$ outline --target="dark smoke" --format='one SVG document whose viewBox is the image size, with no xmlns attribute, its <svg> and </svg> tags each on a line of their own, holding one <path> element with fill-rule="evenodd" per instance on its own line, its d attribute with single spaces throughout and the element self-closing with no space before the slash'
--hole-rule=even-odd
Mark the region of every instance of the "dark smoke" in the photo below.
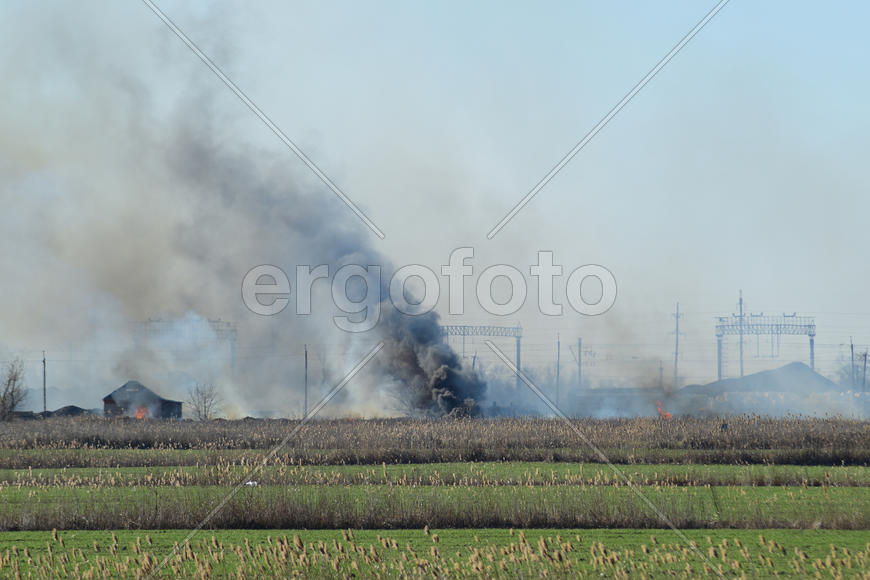
<svg viewBox="0 0 870 580">
<path fill-rule="evenodd" d="M 384 338 L 385 346 L 371 365 L 389 384 L 404 411 L 409 414 L 448 414 L 459 408 L 474 408 L 485 392 L 485 384 L 472 370 L 464 368 L 460 358 L 443 339 L 437 314 L 432 312 L 418 316 L 408 316 L 397 311 L 389 301 L 389 278 L 392 268 L 386 258 L 371 245 L 372 237 L 361 222 L 334 199 L 331 194 L 308 176 L 298 176 L 292 184 L 273 177 L 274 168 L 266 168 L 243 148 L 228 147 L 215 138 L 213 120 L 201 112 L 196 116 L 189 110 L 172 141 L 172 154 L 169 159 L 173 172 L 183 183 L 259 224 L 262 231 L 272 231 L 277 233 L 255 263 L 267 263 L 280 255 L 279 263 L 287 263 L 281 248 L 304 249 L 305 254 L 296 251 L 295 257 L 309 264 L 328 263 L 332 275 L 345 264 L 381 264 L 384 272 L 380 290 L 382 298 L 380 322 L 372 332 Z M 198 241 L 198 233 L 189 233 L 184 240 L 200 252 L 213 238 Z M 323 329 L 308 329 L 320 335 Z M 277 159 L 279 165 L 287 162 Z"/>
<path fill-rule="evenodd" d="M 172 154 L 168 160 L 172 174 L 201 200 L 206 200 L 251 221 L 264 249 L 248 266 L 263 263 L 288 264 L 289 260 L 312 264 L 328 263 L 332 275 L 345 264 L 381 264 L 384 272 L 381 287 L 380 322 L 370 333 L 382 337 L 386 346 L 371 363 L 372 368 L 406 414 L 442 415 L 465 409 L 474 409 L 484 394 L 486 384 L 472 371 L 464 367 L 460 358 L 444 340 L 437 314 L 431 312 L 420 316 L 408 316 L 397 311 L 389 301 L 390 263 L 372 244 L 364 226 L 326 191 L 303 176 L 291 183 L 275 176 L 275 168 L 255 159 L 243 148 L 227 146 L 214 136 L 212 120 L 200 113 L 200 117 L 189 115 L 170 140 Z M 180 242 L 185 251 L 206 262 L 221 260 L 213 251 L 213 232 L 201 229 L 186 233 Z M 303 333 L 320 336 L 326 332 L 316 324 L 332 326 L 327 315 L 318 321 L 292 320 L 291 332 L 299 332 L 298 324 L 306 324 Z M 276 372 L 262 368 L 247 368 L 247 382 L 257 382 L 265 375 L 269 384 Z M 289 331 L 283 323 L 267 337 L 248 334 L 246 338 L 262 345 Z M 345 399 L 345 411 L 357 412 L 352 399 Z M 368 387 L 369 398 L 378 391 Z M 329 315 L 339 314 L 333 307 Z M 272 160 L 277 165 L 283 164 L 281 160 Z"/>
<path fill-rule="evenodd" d="M 414 317 L 405 315 L 392 308 L 387 308 L 382 317 L 380 331 L 384 339 L 385 345 L 379 365 L 385 373 L 394 378 L 401 386 L 400 399 L 411 409 L 428 413 L 449 414 L 459 409 L 470 407 L 480 401 L 487 386 L 475 372 L 462 365 L 459 357 L 444 340 L 438 318 L 434 312 Z"/>
</svg>

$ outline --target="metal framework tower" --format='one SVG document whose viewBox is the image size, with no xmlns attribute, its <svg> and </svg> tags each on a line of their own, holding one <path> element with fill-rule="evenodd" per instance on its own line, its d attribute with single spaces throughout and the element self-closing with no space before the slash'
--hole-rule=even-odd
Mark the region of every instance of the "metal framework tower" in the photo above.
<svg viewBox="0 0 870 580">
<path fill-rule="evenodd" d="M 515 338 L 516 344 L 516 354 L 515 363 L 518 370 L 521 370 L 521 345 L 522 329 L 520 325 L 513 327 L 478 325 L 443 325 L 442 330 L 442 336 L 462 336 L 464 345 L 464 337 L 469 336 L 510 337 Z M 522 382 L 518 374 L 516 380 L 516 385 L 518 389 Z"/>
<path fill-rule="evenodd" d="M 743 306 L 742 291 L 739 303 L 739 313 L 724 317 L 717 317 L 717 323 L 715 329 L 717 340 L 717 376 L 720 381 L 723 377 L 723 338 L 727 335 L 736 335 L 740 337 L 740 377 L 744 375 L 743 354 L 743 335 L 770 336 L 772 342 L 778 346 L 782 335 L 804 335 L 809 337 L 810 355 L 810 366 L 814 371 L 814 340 L 816 333 L 816 325 L 813 317 L 805 316 L 799 316 L 795 313 L 778 315 L 767 315 L 763 313 L 746 315 Z"/>
</svg>

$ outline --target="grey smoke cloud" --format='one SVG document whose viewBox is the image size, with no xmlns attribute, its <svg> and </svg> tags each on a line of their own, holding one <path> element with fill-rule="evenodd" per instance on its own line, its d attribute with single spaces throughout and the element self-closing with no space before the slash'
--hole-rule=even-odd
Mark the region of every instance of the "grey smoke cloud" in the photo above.
<svg viewBox="0 0 870 580">
<path fill-rule="evenodd" d="M 49 62 L 43 78 L 7 55 L 1 69 L 14 80 L 10 103 L 0 111 L 0 198 L 11 211 L 0 217 L 4 253 L 0 260 L 0 276 L 12 282 L 1 306 L 5 329 L 0 344 L 7 353 L 44 347 L 65 353 L 52 363 L 52 383 L 67 391 L 73 402 L 94 408 L 102 395 L 134 377 L 165 396 L 178 398 L 195 381 L 217 382 L 236 415 L 272 409 L 296 413 L 301 395 L 301 344 L 311 342 L 342 354 L 321 363 L 321 382 L 351 367 L 360 343 L 378 336 L 355 337 L 336 331 L 323 290 L 315 291 L 313 314 L 262 319 L 245 309 L 238 290 L 244 273 L 256 264 L 328 264 L 335 268 L 348 263 L 389 265 L 355 217 L 284 150 L 254 137 L 254 122 L 209 77 L 191 66 L 163 61 L 161 51 L 136 55 L 133 44 L 121 45 L 115 58 L 100 51 L 107 38 L 80 30 L 74 43 L 58 15 L 49 25 L 59 32 L 26 56 L 32 64 Z M 420 412 L 449 412 L 457 399 L 482 395 L 483 387 L 442 342 L 435 316 L 418 323 L 385 310 L 381 328 L 373 332 L 386 336 L 389 347 L 380 355 L 403 360 L 402 364 L 380 363 L 377 378 L 359 382 L 364 394 L 349 393 L 339 399 L 337 412 L 357 409 L 356 401 L 367 401 L 366 413 L 395 414 L 397 393 L 410 380 L 415 396 L 397 396 Z M 226 346 L 209 334 L 209 318 L 238 322 L 241 339 L 234 370 Z M 155 317 L 170 321 L 160 332 L 135 341 L 135 322 Z M 145 79 L 160 74 L 160 90 Z"/>
</svg>

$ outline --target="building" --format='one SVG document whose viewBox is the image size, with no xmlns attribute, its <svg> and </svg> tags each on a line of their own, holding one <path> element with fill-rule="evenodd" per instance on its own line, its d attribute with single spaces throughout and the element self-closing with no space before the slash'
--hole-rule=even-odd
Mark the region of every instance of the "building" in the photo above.
<svg viewBox="0 0 870 580">
<path fill-rule="evenodd" d="M 117 416 L 135 417 L 141 419 L 182 419 L 182 402 L 164 399 L 146 387 L 138 381 L 131 380 L 103 398 L 104 408 L 104 415 L 108 417 Z"/>
</svg>

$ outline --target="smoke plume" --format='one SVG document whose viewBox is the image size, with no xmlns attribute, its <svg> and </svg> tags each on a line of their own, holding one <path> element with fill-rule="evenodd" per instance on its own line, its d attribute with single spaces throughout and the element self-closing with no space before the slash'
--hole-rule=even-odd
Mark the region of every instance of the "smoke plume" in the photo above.
<svg viewBox="0 0 870 580">
<path fill-rule="evenodd" d="M 266 409 L 285 415 L 300 415 L 302 404 L 302 349 L 307 343 L 320 368 L 310 381 L 314 401 L 361 358 L 369 345 L 384 337 L 386 348 L 324 413 L 448 413 L 467 398 L 480 398 L 485 387 L 443 341 L 436 315 L 406 317 L 384 302 L 378 327 L 360 335 L 337 331 L 328 284 L 314 285 L 311 316 L 297 316 L 292 305 L 279 315 L 263 318 L 245 309 L 238 290 L 247 271 L 260 264 L 278 265 L 293 279 L 296 265 L 330 265 L 330 274 L 346 263 L 387 265 L 365 226 L 269 133 L 264 137 L 261 125 L 191 54 L 189 61 L 166 63 L 165 50 L 178 50 L 177 41 L 150 21 L 143 41 L 165 43 L 154 55 L 143 54 L 136 40 L 106 48 L 100 39 L 113 38 L 111 30 L 88 31 L 86 26 L 103 27 L 99 19 L 84 19 L 74 40 L 58 15 L 46 24 L 51 32 L 29 52 L 25 63 L 5 50 L 0 65 L 10 88 L 0 118 L 0 199 L 7 210 L 0 217 L 0 278 L 11 281 L 0 311 L 4 323 L 0 352 L 15 354 L 49 350 L 49 387 L 57 387 L 65 397 L 48 405 L 75 403 L 88 408 L 98 407 L 103 396 L 134 378 L 164 397 L 183 399 L 187 388 L 200 381 L 217 384 L 234 415 L 257 414 Z M 238 324 L 238 349 L 233 353 L 213 334 L 209 321 L 218 319 Z M 161 332 L 135 340 L 136 323 L 151 318 L 168 321 Z M 53 78 L 51 90 L 41 90 L 45 78 Z"/>
<path fill-rule="evenodd" d="M 415 317 L 406 316 L 391 308 L 383 316 L 381 331 L 385 341 L 384 358 L 379 364 L 389 376 L 394 377 L 401 385 L 403 402 L 411 409 L 436 413 L 448 414 L 459 408 L 471 406 L 471 401 L 478 402 L 485 392 L 485 385 L 475 372 L 462 365 L 459 357 L 443 340 L 441 327 L 436 314 L 432 313 Z"/>
</svg>

